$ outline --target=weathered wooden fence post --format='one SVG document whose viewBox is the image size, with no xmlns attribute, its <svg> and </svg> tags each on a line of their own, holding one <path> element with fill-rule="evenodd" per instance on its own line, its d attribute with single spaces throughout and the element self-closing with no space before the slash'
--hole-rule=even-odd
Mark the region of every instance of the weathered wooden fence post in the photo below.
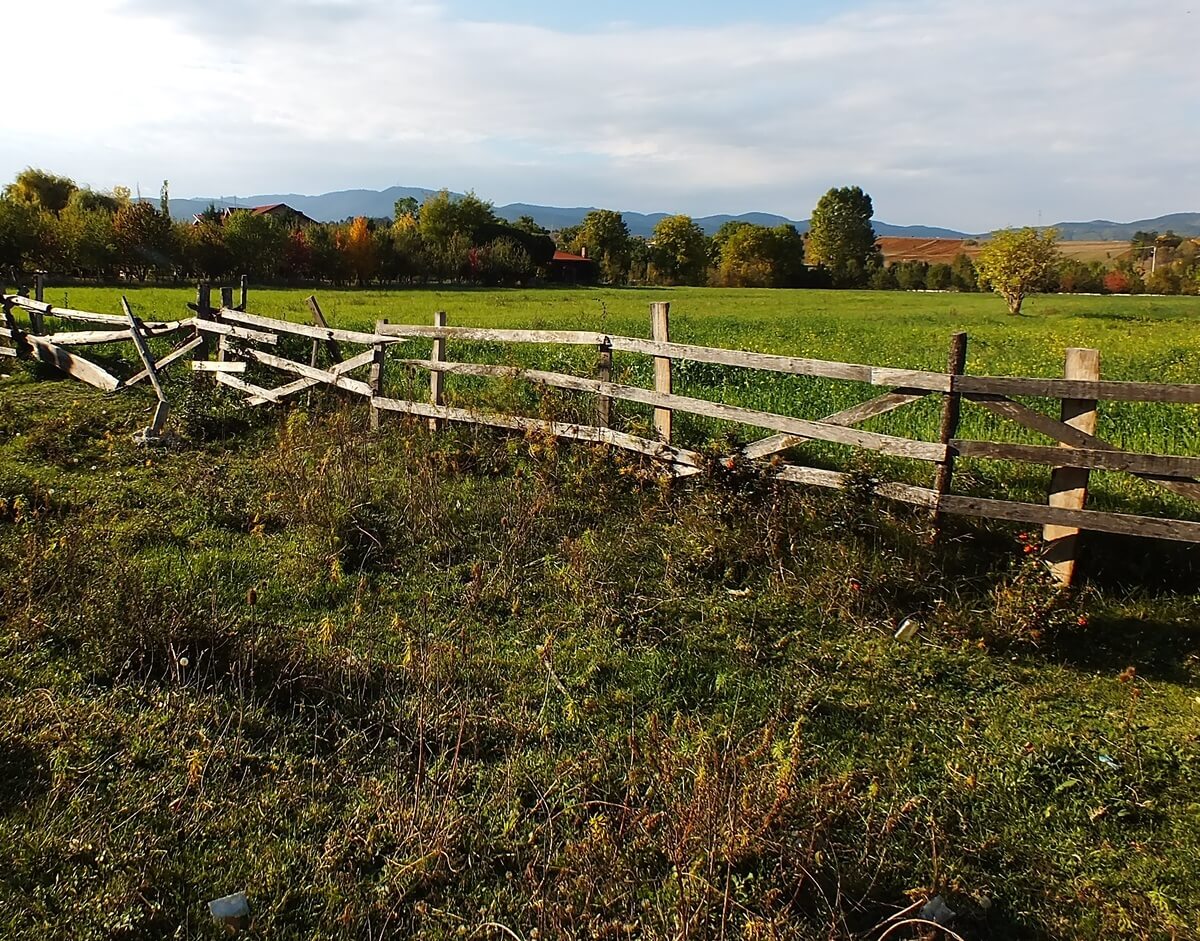
<svg viewBox="0 0 1200 941">
<path fill-rule="evenodd" d="M 384 390 L 384 374 L 386 359 L 386 344 L 380 342 L 373 345 L 373 355 L 369 375 L 369 383 L 373 397 L 382 397 Z M 372 402 L 370 417 L 370 429 L 373 433 L 380 428 L 381 410 Z M 386 318 L 382 323 L 387 323 Z"/>
<path fill-rule="evenodd" d="M 435 406 L 442 406 L 444 402 L 444 373 L 436 369 L 430 369 L 430 403 Z M 446 341 L 444 337 L 438 337 L 433 340 L 431 356 L 431 362 L 446 362 Z M 446 311 L 439 311 L 434 314 L 433 323 L 434 327 L 445 327 L 447 319 Z M 436 418 L 431 418 L 428 423 L 431 431 L 438 431 L 443 425 L 442 421 Z"/>
<path fill-rule="evenodd" d="M 221 289 L 221 309 L 225 310 L 233 308 L 233 287 L 224 285 Z M 217 351 L 217 361 L 225 361 L 228 345 L 228 341 L 225 335 L 218 336 Z"/>
<path fill-rule="evenodd" d="M 44 313 L 40 311 L 30 311 L 31 332 L 35 335 L 41 335 L 45 334 Z M 34 300 L 44 303 L 45 275 L 46 271 L 38 270 L 34 276 Z"/>
<path fill-rule="evenodd" d="M 245 312 L 247 308 L 248 298 L 248 282 L 247 275 L 243 274 L 240 277 L 240 290 L 238 310 Z"/>
<path fill-rule="evenodd" d="M 613 360 L 611 342 L 606 338 L 598 347 L 598 356 L 597 373 L 599 381 L 607 383 L 612 382 L 612 370 Z M 600 428 L 611 428 L 612 414 L 612 397 L 600 395 L 597 401 L 597 421 Z"/>
<path fill-rule="evenodd" d="M 208 282 L 199 282 L 197 289 L 196 315 L 199 320 L 210 321 L 214 319 L 211 304 L 211 289 Z M 210 341 L 208 333 L 200 331 L 201 342 L 194 352 L 192 359 L 197 360 L 203 360 L 209 358 L 210 348 Z"/>
<path fill-rule="evenodd" d="M 947 373 L 949 377 L 949 386 L 944 397 L 939 442 L 947 448 L 946 456 L 937 466 L 934 485 L 939 499 L 949 493 L 951 488 L 956 455 L 949 443 L 957 436 L 961 413 L 961 394 L 957 391 L 955 379 L 963 374 L 966 362 L 968 339 L 968 334 L 963 331 L 952 334 L 947 363 Z M 935 506 L 932 517 L 933 528 L 932 533 L 934 541 L 939 538 L 942 521 L 940 506 Z"/>
<path fill-rule="evenodd" d="M 1043 539 L 1047 545 L 1044 557 L 1054 578 L 1064 587 L 1069 587 L 1075 580 L 1080 532 L 1077 528 L 1048 525 L 1043 528 Z M 1049 497 L 1049 506 L 1073 509 L 1086 509 L 1090 472 L 1087 468 L 1057 467 L 1052 472 Z M 1100 355 L 1098 350 L 1092 349 L 1071 348 L 1066 351 L 1064 379 L 1098 381 L 1100 377 Z M 1063 399 L 1061 417 L 1062 422 L 1089 435 L 1095 435 L 1097 427 L 1097 402 L 1093 399 Z"/>
<path fill-rule="evenodd" d="M 670 303 L 666 302 L 656 302 L 651 304 L 652 338 L 655 342 L 670 343 L 669 324 Z M 672 361 L 670 357 L 657 356 L 654 358 L 655 392 L 667 394 L 672 394 Z M 672 410 L 668 408 L 656 408 L 654 414 L 654 425 L 660 439 L 670 444 L 672 434 Z"/>
<path fill-rule="evenodd" d="M 142 444 L 151 443 L 160 437 L 169 413 L 169 403 L 161 384 L 156 365 L 143 336 L 144 326 L 133 313 L 126 299 L 123 295 L 120 304 L 130 326 L 131 338 L 158 399 L 153 417 L 150 425 L 133 437 L 135 441 Z"/>
</svg>

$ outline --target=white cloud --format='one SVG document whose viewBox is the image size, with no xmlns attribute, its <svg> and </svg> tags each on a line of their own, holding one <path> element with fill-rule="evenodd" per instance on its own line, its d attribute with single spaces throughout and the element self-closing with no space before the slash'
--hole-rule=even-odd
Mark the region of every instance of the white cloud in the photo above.
<svg viewBox="0 0 1200 941">
<path fill-rule="evenodd" d="M 1192 63 L 1200 21 L 1180 0 L 1146 6 L 1122 0 L 925 0 L 869 2 L 817 25 L 641 29 L 626 24 L 586 33 L 457 20 L 445 7 L 419 2 L 180 0 L 45 0 L 18 9 L 12 35 L 47 35 L 48 68 L 24 69 L 20 100 L 40 102 L 27 136 L 0 143 L 0 172 L 38 163 L 102 185 L 140 176 L 153 183 L 168 175 L 177 194 L 326 189 L 393 184 L 472 186 L 494 199 L 712 211 L 762 208 L 802 217 L 829 185 L 860 183 L 874 194 L 881 218 L 976 228 L 1085 214 L 1129 216 L 1195 208 L 1200 124 Z"/>
</svg>

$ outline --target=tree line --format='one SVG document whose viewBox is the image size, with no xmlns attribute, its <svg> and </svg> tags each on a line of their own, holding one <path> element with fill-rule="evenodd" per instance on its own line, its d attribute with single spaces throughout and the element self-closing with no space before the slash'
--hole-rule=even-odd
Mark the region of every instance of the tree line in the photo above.
<svg viewBox="0 0 1200 941">
<path fill-rule="evenodd" d="M 190 222 L 171 220 L 166 182 L 157 203 L 135 198 L 126 187 L 100 193 L 42 169 L 23 170 L 0 194 L 0 269 L 13 280 L 36 268 L 59 276 L 99 280 L 218 280 L 244 273 L 261 282 L 396 283 L 532 284 L 548 278 L 556 249 L 587 256 L 595 265 L 596 279 L 611 284 L 702 285 L 733 287 L 805 287 L 977 291 L 992 285 L 965 250 L 949 262 L 902 261 L 885 264 L 872 226 L 872 198 L 857 187 L 833 188 L 818 201 L 806 236 L 790 223 L 769 227 L 736 220 L 723 224 L 711 237 L 687 214 L 664 217 L 648 239 L 632 235 L 621 213 L 605 209 L 591 210 L 579 224 L 550 232 L 525 215 L 513 223 L 497 217 L 493 205 L 471 193 L 457 197 L 444 190 L 419 203 L 411 197 L 397 201 L 392 218 L 351 218 L 339 223 L 298 224 L 247 211 L 210 208 Z M 1078 262 L 1053 252 L 1032 290 L 1097 293 L 1200 293 L 1196 243 L 1171 234 L 1137 233 L 1129 254 L 1112 265 Z M 1146 257 L 1153 257 L 1153 273 L 1146 273 Z"/>
</svg>

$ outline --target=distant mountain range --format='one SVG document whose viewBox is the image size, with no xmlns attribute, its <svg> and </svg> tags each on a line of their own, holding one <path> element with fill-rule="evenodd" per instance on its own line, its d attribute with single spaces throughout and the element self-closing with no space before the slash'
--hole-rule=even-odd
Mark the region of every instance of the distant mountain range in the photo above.
<svg viewBox="0 0 1200 941">
<path fill-rule="evenodd" d="M 220 208 L 236 206 L 248 207 L 284 203 L 321 222 L 340 221 L 357 216 L 392 218 L 397 199 L 412 197 L 420 201 L 437 191 L 425 188 L 396 186 L 380 191 L 358 189 L 333 192 L 314 196 L 298 194 L 266 194 L 237 197 L 172 199 L 170 205 L 172 217 L 188 220 L 212 204 Z M 1156 218 L 1127 223 L 1100 221 L 1057 224 L 1063 240 L 1098 241 L 1127 241 L 1137 231 L 1172 230 L 1182 236 L 1200 236 L 1200 213 L 1179 213 Z M 520 203 L 495 207 L 498 217 L 513 221 L 523 215 L 531 216 L 538 224 L 552 230 L 578 224 L 593 207 L 553 207 Z M 985 237 L 943 228 L 917 225 L 894 225 L 875 219 L 874 226 L 878 236 L 963 239 Z M 735 220 L 770 226 L 790 222 L 803 232 L 808 231 L 809 221 L 790 220 L 778 215 L 754 212 L 735 216 L 724 214 L 702 217 L 695 220 L 710 235 L 726 222 Z M 623 211 L 623 215 L 632 235 L 649 237 L 657 223 L 670 214 Z"/>
</svg>

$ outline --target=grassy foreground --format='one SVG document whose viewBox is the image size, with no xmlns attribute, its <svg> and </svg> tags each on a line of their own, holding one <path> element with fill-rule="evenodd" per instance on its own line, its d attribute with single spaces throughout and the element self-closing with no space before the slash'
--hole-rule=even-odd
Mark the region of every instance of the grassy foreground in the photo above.
<svg viewBox="0 0 1200 941">
<path fill-rule="evenodd" d="M 589 448 L 391 421 L 380 436 L 364 435 L 365 416 L 320 401 L 261 427 L 200 386 L 177 381 L 176 441 L 165 450 L 136 450 L 129 435 L 145 422 L 146 396 L 110 398 L 19 372 L 0 387 L 0 937 L 41 939 L 219 937 L 204 901 L 245 888 L 253 911 L 252 936 L 268 938 L 883 938 L 886 917 L 938 893 L 958 914 L 953 927 L 963 938 L 1184 938 L 1200 932 L 1200 804 L 1196 801 L 1200 572 L 1190 549 L 1094 539 L 1091 584 L 1076 596 L 1056 596 L 1012 530 L 964 525 L 931 549 L 922 519 L 855 495 L 810 494 L 719 463 L 692 484 L 667 488 L 649 466 Z M 912 613 L 923 626 L 913 642 L 893 641 L 897 621 Z"/>
<path fill-rule="evenodd" d="M 389 419 L 380 435 L 365 435 L 366 415 L 322 396 L 285 414 L 246 414 L 207 384 L 174 375 L 171 446 L 140 451 L 129 440 L 150 414 L 146 390 L 107 397 L 4 361 L 0 383 L 0 923 L 0 938 L 219 938 L 204 902 L 245 888 L 257 938 L 918 938 L 920 928 L 883 920 L 937 894 L 958 914 L 951 927 L 964 938 L 1185 938 L 1200 935 L 1200 562 L 1194 547 L 1090 537 L 1085 587 L 1062 597 L 1041 576 L 1036 542 L 1005 526 L 951 521 L 947 539 L 931 547 L 924 517 L 854 493 L 809 493 L 715 461 L 703 477 L 668 487 L 650 465 L 588 447 Z M 378 317 L 419 322 L 445 308 L 452 324 L 579 327 L 647 335 L 649 300 L 670 299 L 676 338 L 728 346 L 915 367 L 941 367 L 949 331 L 971 332 L 971 371 L 1055 376 L 1066 345 L 1099 346 L 1110 378 L 1200 381 L 1200 306 L 1196 299 L 1041 298 L 1016 322 L 993 297 L 805 292 L 600 290 L 317 292 L 332 322 L 364 328 Z M 812 418 L 872 395 L 869 389 L 704 367 L 678 371 L 681 389 Z M 1108 407 L 1101 431 L 1127 446 L 1200 454 L 1196 409 Z M 584 418 L 589 402 L 465 380 L 450 383 L 451 399 Z M 960 488 L 1037 494 L 1045 480 L 978 465 L 961 467 Z M 1187 514 L 1195 509 L 1098 474 L 1099 500 Z M 451 348 L 463 358 L 534 357 L 571 370 L 589 370 L 588 352 Z M 142 317 L 181 316 L 187 289 L 126 290 Z M 251 310 L 303 320 L 305 291 L 253 290 Z M 929 435 L 938 414 L 935 401 L 891 417 L 896 432 Z M 68 288 L 70 306 L 115 311 L 120 290 Z M 684 440 L 704 448 L 732 429 L 679 421 Z M 879 471 L 837 451 L 807 448 L 802 458 Z M 388 375 L 392 393 L 420 395 L 422 376 Z M 617 359 L 620 375 L 645 384 L 647 364 Z M 907 644 L 891 636 L 910 614 L 922 627 Z M 629 408 L 619 418 L 632 427 L 647 416 Z M 973 431 L 1004 433 L 969 414 Z"/>
</svg>

